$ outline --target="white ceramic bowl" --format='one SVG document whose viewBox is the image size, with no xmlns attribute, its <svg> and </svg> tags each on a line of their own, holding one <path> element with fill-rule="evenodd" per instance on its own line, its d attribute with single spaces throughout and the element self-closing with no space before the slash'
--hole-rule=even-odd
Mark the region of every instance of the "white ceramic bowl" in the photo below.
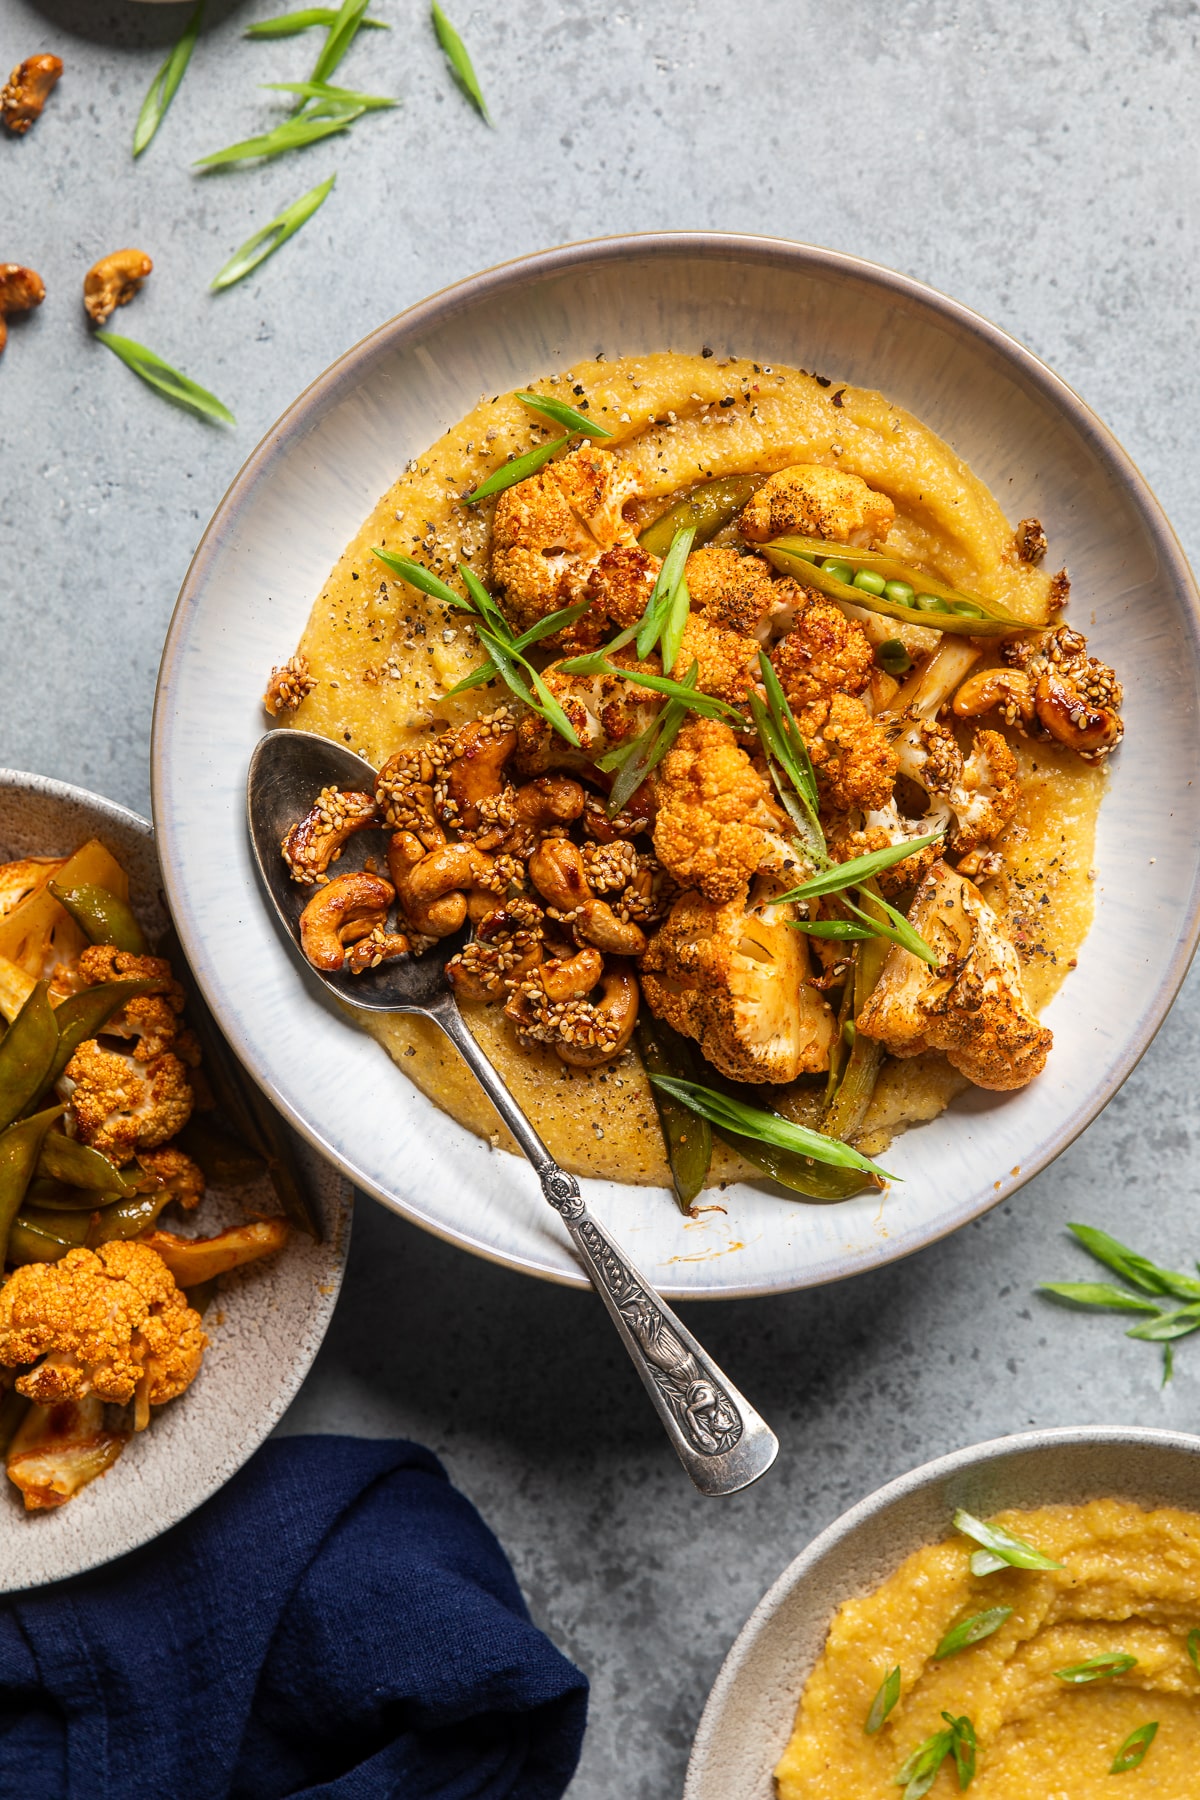
<svg viewBox="0 0 1200 1800">
<path fill-rule="evenodd" d="M 1024 1091 L 1002 1096 L 973 1091 L 935 1123 L 906 1134 L 887 1154 L 903 1184 L 835 1206 L 806 1205 L 748 1185 L 730 1189 L 701 1221 L 684 1221 L 665 1191 L 590 1181 L 586 1197 L 668 1295 L 681 1298 L 768 1292 L 828 1281 L 908 1254 L 978 1215 L 1044 1166 L 1094 1117 L 1144 1052 L 1177 990 L 1195 945 L 1200 867 L 1200 784 L 1197 775 L 1197 595 L 1177 542 L 1135 467 L 1081 401 L 1027 351 L 976 315 L 908 279 L 845 256 L 777 240 L 674 234 L 598 241 L 524 258 L 448 289 L 379 328 L 305 391 L 253 453 L 216 512 L 186 577 L 164 651 L 153 729 L 154 812 L 171 909 L 200 982 L 235 1047 L 295 1125 L 371 1194 L 442 1236 L 514 1267 L 583 1285 L 565 1236 L 523 1163 L 499 1154 L 433 1107 L 297 969 L 258 896 L 244 825 L 245 767 L 265 721 L 259 700 L 269 668 L 292 652 L 330 567 L 400 469 L 486 394 L 516 387 L 582 357 L 708 345 L 880 387 L 946 437 L 1002 499 L 1013 519 L 1036 514 L 1074 577 L 1074 612 L 1126 682 L 1128 732 L 1099 821 L 1097 919 L 1074 972 L 1046 1015 L 1057 1039 L 1046 1073 Z"/>
<path fill-rule="evenodd" d="M 963 1449 L 919 1468 L 882 1488 L 839 1518 L 794 1560 L 760 1602 L 733 1645 L 711 1691 L 693 1744 L 683 1800 L 775 1800 L 773 1770 L 790 1737 L 800 1693 L 822 1649 L 834 1612 L 847 1600 L 871 1592 L 913 1551 L 946 1538 L 953 1513 L 960 1506 L 983 1518 L 1009 1507 L 1028 1508 L 1114 1496 L 1148 1507 L 1167 1505 L 1195 1509 L 1200 1495 L 1200 1438 L 1160 1431 L 1092 1427 L 1028 1432 Z"/>
<path fill-rule="evenodd" d="M 57 1511 L 27 1515 L 17 1491 L 0 1473 L 0 1592 L 28 1588 L 81 1572 L 135 1549 L 178 1522 L 225 1483 L 268 1436 L 299 1388 L 321 1343 L 337 1300 L 349 1244 L 352 1196 L 348 1184 L 305 1145 L 298 1145 L 309 1180 L 321 1201 L 327 1240 L 319 1247 L 298 1232 L 273 1263 L 226 1275 L 204 1323 L 211 1342 L 196 1382 L 182 1397 L 155 1412 L 150 1428 L 133 1439 L 112 1469 Z M 100 838 L 130 873 L 132 901 L 151 939 L 168 923 L 159 900 L 160 877 L 150 825 L 139 816 L 97 795 L 42 777 L 0 769 L 0 861 L 24 854 L 67 854 L 92 835 Z M 280 1210 L 267 1181 L 232 1198 L 211 1187 L 201 1207 L 201 1231 L 240 1221 L 247 1205 L 269 1213 Z"/>
</svg>

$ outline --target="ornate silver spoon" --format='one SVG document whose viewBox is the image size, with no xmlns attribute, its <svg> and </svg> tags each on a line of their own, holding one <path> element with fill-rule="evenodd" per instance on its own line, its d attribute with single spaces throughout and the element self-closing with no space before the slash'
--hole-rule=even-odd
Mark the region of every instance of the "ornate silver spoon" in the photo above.
<svg viewBox="0 0 1200 1800">
<path fill-rule="evenodd" d="M 376 772 L 352 752 L 319 736 L 297 730 L 276 730 L 265 735 L 254 752 L 248 778 L 248 826 L 258 870 L 289 942 L 308 974 L 349 1005 L 369 1010 L 414 1013 L 433 1020 L 456 1047 L 538 1175 L 545 1198 L 557 1211 L 633 1362 L 685 1470 L 703 1495 L 726 1495 L 741 1490 L 767 1471 L 779 1451 L 775 1436 L 585 1206 L 576 1179 L 557 1165 L 470 1032 L 444 976 L 444 961 L 456 942 L 447 940 L 421 956 L 402 958 L 361 975 L 325 974 L 312 969 L 297 943 L 300 913 L 313 892 L 292 882 L 279 850 L 284 834 L 309 811 L 321 788 L 373 792 Z M 349 845 L 338 869 L 352 869 L 367 854 L 363 833 Z"/>
</svg>

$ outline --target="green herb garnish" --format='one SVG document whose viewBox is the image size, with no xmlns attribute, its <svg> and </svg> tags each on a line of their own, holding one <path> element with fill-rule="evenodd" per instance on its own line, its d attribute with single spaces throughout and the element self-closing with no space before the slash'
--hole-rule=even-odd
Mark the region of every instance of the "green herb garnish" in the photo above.
<svg viewBox="0 0 1200 1800">
<path fill-rule="evenodd" d="M 599 759 L 598 767 L 607 772 L 618 771 L 606 804 L 607 816 L 615 817 L 671 748 L 687 715 L 687 704 L 679 700 L 671 700 L 660 711 L 649 727 L 629 744 L 617 746 Z M 698 679 L 698 665 L 694 660 L 681 685 L 693 689 Z"/>
<path fill-rule="evenodd" d="M 1149 1722 L 1132 1731 L 1121 1745 L 1110 1767 L 1110 1774 L 1120 1774 L 1134 1770 L 1140 1766 L 1158 1731 L 1158 1722 Z"/>
<path fill-rule="evenodd" d="M 735 708 L 718 698 L 692 689 L 683 683 L 604 662 L 598 672 L 615 677 L 677 701 L 708 718 L 727 718 L 743 726 L 745 721 Z M 568 665 L 562 664 L 563 671 L 567 672 Z"/>
<path fill-rule="evenodd" d="M 247 276 L 302 227 L 328 196 L 337 178 L 332 174 L 326 181 L 308 191 L 247 240 L 225 264 L 211 283 L 211 291 L 223 291 Z"/>
<path fill-rule="evenodd" d="M 155 76 L 142 104 L 136 124 L 133 139 L 133 155 L 136 159 L 151 142 L 160 126 L 183 79 L 200 31 L 206 0 L 199 1 L 180 38 Z"/>
<path fill-rule="evenodd" d="M 336 117 L 352 113 L 356 116 L 362 112 L 395 108 L 401 103 L 395 98 L 368 94 L 331 85 L 326 82 L 310 80 L 300 82 L 277 82 L 259 84 L 268 90 L 292 93 L 309 103 L 304 112 L 305 117 Z"/>
<path fill-rule="evenodd" d="M 465 503 L 473 505 L 522 481 L 542 468 L 569 440 L 567 435 L 543 444 L 528 452 L 505 463 L 464 498 Z"/>
<path fill-rule="evenodd" d="M 860 1171 L 881 1180 L 899 1180 L 845 1143 L 799 1125 L 777 1114 L 746 1105 L 729 1096 L 702 1085 L 659 1075 L 650 1075 L 651 1082 L 717 1126 L 829 1166 Z"/>
<path fill-rule="evenodd" d="M 1186 1642 L 1187 1653 L 1198 1674 L 1200 1674 L 1200 1627 L 1189 1632 Z"/>
<path fill-rule="evenodd" d="M 458 567 L 469 598 L 464 598 L 416 560 L 376 547 L 371 554 L 413 586 L 451 606 L 473 614 L 476 633 L 492 660 L 487 674 L 478 669 L 452 692 L 457 692 L 498 675 L 526 706 L 543 718 L 573 747 L 579 748 L 579 738 L 561 706 L 547 686 L 538 670 L 523 656 L 522 644 L 532 640 L 517 638 L 482 581 L 463 563 Z M 564 613 L 573 613 L 577 609 L 564 609 Z"/>
<path fill-rule="evenodd" d="M 1086 1251 L 1140 1292 L 1131 1293 L 1106 1283 L 1040 1283 L 1040 1290 L 1080 1305 L 1151 1314 L 1125 1334 L 1134 1338 L 1163 1344 L 1163 1386 L 1172 1379 L 1174 1364 L 1173 1342 L 1200 1329 L 1200 1280 L 1188 1273 L 1161 1267 L 1099 1229 L 1074 1222 L 1068 1227 Z M 1162 1303 L 1168 1296 L 1188 1303 L 1170 1311 Z"/>
<path fill-rule="evenodd" d="M 259 158 L 271 158 L 295 149 L 302 148 L 348 129 L 364 112 L 358 108 L 329 117 L 301 115 L 286 121 L 268 132 L 236 143 L 196 161 L 193 167 L 208 168 Z"/>
<path fill-rule="evenodd" d="M 903 1800 L 922 1800 L 933 1785 L 944 1761 L 954 1748 L 955 1734 L 951 1728 L 933 1734 L 917 1747 L 894 1777 L 894 1785 L 904 1789 Z"/>
<path fill-rule="evenodd" d="M 952 1736 L 952 1746 L 960 1792 L 970 1787 L 976 1771 L 977 1739 L 971 1720 L 966 1716 L 956 1716 L 944 1711 L 941 1716 L 949 1723 Z"/>
<path fill-rule="evenodd" d="M 582 434 L 592 438 L 608 438 L 614 435 L 609 429 L 592 420 L 581 411 L 556 398 L 518 390 L 514 396 L 520 403 L 552 420 L 572 432 Z"/>
<path fill-rule="evenodd" d="M 868 1712 L 863 1731 L 868 1735 L 873 1735 L 878 1733 L 898 1701 L 901 1690 L 901 1668 L 897 1665 L 886 1676 L 875 1696 Z"/>
<path fill-rule="evenodd" d="M 997 1525 L 984 1522 L 960 1508 L 953 1517 L 954 1528 L 984 1547 L 985 1556 L 972 1555 L 971 1570 L 976 1574 L 990 1573 L 1006 1565 L 1031 1570 L 1061 1570 L 1064 1565 L 1048 1557 L 1027 1542 Z M 985 1561 L 989 1564 L 986 1570 L 982 1565 Z"/>
<path fill-rule="evenodd" d="M 437 2 L 433 0 L 431 11 L 432 22 L 439 43 L 461 88 L 488 125 L 492 123 L 472 62 L 459 35 Z"/>
<path fill-rule="evenodd" d="M 177 404 L 205 417 L 232 425 L 236 423 L 234 416 L 215 396 L 141 344 L 108 331 L 100 330 L 93 333 L 95 340 L 109 349 L 146 383 Z"/>
<path fill-rule="evenodd" d="M 1110 1653 L 1096 1656 L 1080 1663 L 1053 1671 L 1055 1678 L 1069 1685 L 1085 1685 L 1097 1681 L 1111 1679 L 1136 1667 L 1139 1659 L 1130 1653 Z"/>
<path fill-rule="evenodd" d="M 790 901 L 838 893 L 849 887 L 862 885 L 890 867 L 939 839 L 943 832 L 938 831 L 907 840 L 903 844 L 891 846 L 829 867 L 779 898 Z"/>
<path fill-rule="evenodd" d="M 654 586 L 636 631 L 636 652 L 639 658 L 646 658 L 659 642 L 672 615 L 680 588 L 684 586 L 684 572 L 694 538 L 694 528 L 688 527 L 677 532 L 662 563 Z M 674 665 L 663 653 L 664 672 Z"/>
<path fill-rule="evenodd" d="M 1129 1294 L 1109 1284 L 1096 1282 L 1062 1282 L 1058 1283 L 1039 1283 L 1039 1290 L 1081 1306 L 1150 1313 L 1157 1316 L 1160 1310 L 1154 1301 Z"/>
<path fill-rule="evenodd" d="M 313 67 L 310 79 L 315 83 L 327 82 L 349 50 L 362 24 L 369 0 L 344 0 L 330 26 L 326 40 Z"/>
<path fill-rule="evenodd" d="M 338 9 L 326 7 L 314 7 L 295 11 L 252 24 L 245 29 L 244 37 L 255 39 L 270 39 L 290 37 L 316 27 L 332 28 L 338 17 Z M 360 21 L 360 29 L 391 29 L 390 24 L 384 20 L 365 17 Z"/>
<path fill-rule="evenodd" d="M 977 1614 L 963 1620 L 947 1632 L 934 1651 L 934 1660 L 942 1660 L 954 1655 L 992 1635 L 1012 1616 L 1013 1607 L 1001 1606 Z"/>
</svg>

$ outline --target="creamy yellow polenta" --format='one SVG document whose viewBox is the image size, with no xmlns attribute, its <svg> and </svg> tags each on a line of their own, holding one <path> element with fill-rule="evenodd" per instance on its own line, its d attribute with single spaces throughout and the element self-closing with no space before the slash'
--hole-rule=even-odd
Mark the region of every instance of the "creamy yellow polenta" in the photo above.
<svg viewBox="0 0 1200 1800">
<path fill-rule="evenodd" d="M 1147 1511 L 1124 1501 L 1103 1500 L 999 1515 L 997 1521 L 1066 1566 L 1061 1572 L 1037 1573 L 1011 1569 L 979 1579 L 969 1572 L 972 1544 L 960 1535 L 912 1554 L 876 1591 L 841 1607 L 801 1699 L 794 1734 L 775 1772 L 780 1800 L 884 1800 L 911 1751 L 943 1727 L 943 1711 L 971 1719 L 978 1742 L 977 1771 L 969 1791 L 973 1800 L 1109 1800 L 1116 1794 L 1154 1795 L 1156 1800 L 1194 1800 L 1200 1792 L 1200 1676 L 1187 1655 L 1187 1634 L 1200 1624 L 1200 1515 L 1173 1509 Z M 933 1655 L 946 1632 L 962 1619 L 1001 1606 L 1013 1614 L 991 1637 L 939 1662 Z M 1054 1672 L 1111 1653 L 1133 1655 L 1137 1665 L 1115 1678 L 1076 1687 L 1057 1680 Z M 1128 1734 L 1152 1720 L 1160 1726 L 1140 1768 L 1115 1789 L 1109 1769 Z M 863 1726 L 884 1676 L 898 1664 L 902 1673 L 901 1697 L 880 1732 L 868 1737 Z M 947 1760 L 930 1791 L 933 1800 L 959 1792 L 952 1759 Z"/>
<path fill-rule="evenodd" d="M 614 433 L 604 446 L 637 469 L 640 525 L 650 521 L 674 495 L 701 481 L 733 473 L 769 473 L 799 461 L 818 462 L 855 472 L 894 501 L 897 515 L 887 547 L 1034 624 L 1048 618 L 1050 580 L 1015 556 L 1012 525 L 986 488 L 941 439 L 878 392 L 820 381 L 798 370 L 667 353 L 583 363 L 533 387 L 586 407 Z M 488 578 L 493 502 L 469 508 L 458 498 L 506 460 L 557 434 L 508 394 L 483 401 L 403 472 L 347 547 L 314 606 L 300 648 L 317 683 L 295 716 L 296 725 L 348 744 L 376 766 L 437 728 L 460 724 L 497 703 L 486 688 L 447 701 L 443 695 L 480 660 L 474 633 L 387 571 L 369 554 L 374 545 L 412 556 L 446 577 L 460 560 Z M 1042 1006 L 1061 981 L 1092 920 L 1092 891 L 1088 877 L 1103 774 L 1067 753 L 1015 741 L 1025 784 L 1021 809 L 999 844 L 1008 856 L 1017 845 L 1019 866 L 984 889 L 1003 921 L 1025 940 L 1030 1000 Z M 648 1084 L 633 1049 L 598 1071 L 567 1068 L 549 1048 L 520 1049 L 499 1008 L 471 1008 L 469 1023 L 561 1162 L 576 1172 L 658 1184 L 669 1178 Z M 414 1020 L 368 1016 L 366 1025 L 425 1093 L 472 1129 L 514 1149 L 478 1087 L 435 1028 Z M 965 1083 L 938 1054 L 886 1066 L 860 1141 L 875 1153 L 905 1124 L 934 1116 Z M 820 1117 L 819 1084 L 800 1084 L 774 1101 L 799 1119 Z M 717 1145 L 711 1180 L 753 1173 L 735 1154 Z"/>
</svg>

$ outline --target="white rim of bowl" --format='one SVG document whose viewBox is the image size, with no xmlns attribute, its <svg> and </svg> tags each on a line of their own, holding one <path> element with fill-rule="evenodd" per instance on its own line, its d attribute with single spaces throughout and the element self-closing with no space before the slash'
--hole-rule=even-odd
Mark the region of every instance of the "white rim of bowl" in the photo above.
<svg viewBox="0 0 1200 1800">
<path fill-rule="evenodd" d="M 1185 596 L 1194 635 L 1200 645 L 1200 593 L 1180 542 L 1146 479 L 1115 437 L 1077 393 L 1024 345 L 973 310 L 914 279 L 852 254 L 777 237 L 715 232 L 665 232 L 599 237 L 513 258 L 438 290 L 387 321 L 353 345 L 302 391 L 250 453 L 213 513 L 185 575 L 164 642 L 154 702 L 151 745 L 152 810 L 167 900 L 194 976 L 234 1050 L 279 1111 L 314 1148 L 368 1195 L 433 1234 L 494 1263 L 567 1286 L 588 1288 L 588 1278 L 495 1249 L 463 1229 L 454 1229 L 428 1217 L 419 1205 L 382 1188 L 342 1153 L 259 1072 L 252 1038 L 224 1017 L 218 977 L 187 911 L 186 891 L 174 876 L 175 826 L 163 787 L 164 697 L 171 689 L 186 622 L 227 531 L 226 516 L 237 511 L 299 437 L 312 402 L 330 403 L 340 389 L 358 383 L 362 366 L 389 352 L 395 340 L 474 303 L 482 296 L 597 260 L 611 263 L 629 255 L 749 256 L 794 269 L 868 277 L 898 298 L 930 309 L 1013 362 L 1033 387 L 1066 413 L 1084 440 L 1112 462 L 1134 495 L 1177 589 Z M 1052 1141 L 1011 1186 L 866 1264 L 850 1262 L 815 1285 L 824 1285 L 925 1249 L 1010 1197 L 1068 1148 L 1124 1084 L 1158 1032 L 1191 964 L 1200 936 L 1200 873 L 1186 910 L 1186 922 L 1142 1028 L 1127 1046 L 1106 1083 L 1062 1122 Z M 756 1297 L 785 1290 L 752 1284 L 720 1292 L 685 1296 L 694 1300 Z M 815 1284 L 801 1278 L 791 1292 Z"/>
<path fill-rule="evenodd" d="M 1200 1436 L 1154 1428 L 1080 1426 L 1037 1429 L 988 1440 L 947 1454 L 923 1464 L 870 1493 L 825 1528 L 784 1569 L 757 1604 L 731 1645 L 705 1703 L 690 1752 L 683 1799 L 689 1800 L 693 1774 L 709 1756 L 729 1694 L 736 1683 L 745 1651 L 789 1597 L 797 1582 L 835 1546 L 846 1539 L 877 1512 L 910 1493 L 1019 1453 L 1088 1444 L 1099 1448 L 1141 1446 L 1180 1451 L 1200 1462 Z"/>
</svg>

